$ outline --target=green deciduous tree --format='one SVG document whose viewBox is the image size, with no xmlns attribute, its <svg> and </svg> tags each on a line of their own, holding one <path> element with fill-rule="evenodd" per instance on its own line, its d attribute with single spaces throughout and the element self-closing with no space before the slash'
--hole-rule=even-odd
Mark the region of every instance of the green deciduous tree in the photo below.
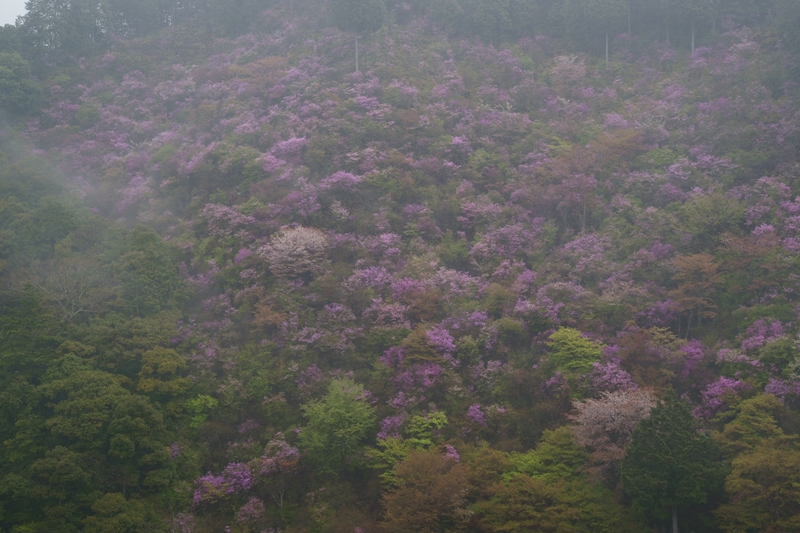
<svg viewBox="0 0 800 533">
<path fill-rule="evenodd" d="M 208 413 L 212 411 L 218 406 L 219 401 L 207 395 L 200 394 L 196 398 L 186 401 L 186 410 L 192 417 L 189 424 L 190 428 L 197 428 L 201 427 L 208 417 Z"/>
<path fill-rule="evenodd" d="M 172 482 L 173 471 L 167 448 L 169 442 L 162 416 L 141 396 L 133 395 L 122 387 L 111 374 L 96 370 L 75 355 L 67 354 L 54 361 L 40 378 L 41 385 L 25 394 L 23 407 L 13 420 L 3 422 L 13 426 L 15 434 L 5 442 L 0 460 L 7 474 L 0 484 L 8 486 L 9 490 L 0 490 L 0 505 L 11 511 L 0 516 L 0 527 L 10 524 L 30 524 L 32 531 L 77 531 L 79 522 L 89 514 L 92 503 L 102 496 L 103 491 L 118 492 L 127 497 L 158 490 Z"/>
<path fill-rule="evenodd" d="M 51 254 L 55 245 L 68 236 L 70 232 L 79 227 L 80 222 L 77 210 L 65 197 L 45 196 L 40 200 L 37 208 L 31 212 L 29 217 L 24 218 L 17 227 L 21 237 L 26 241 L 23 245 L 32 257 L 46 257 Z"/>
<path fill-rule="evenodd" d="M 12 24 L 5 24 L 4 26 L 0 26 L 0 52 L 5 53 L 22 53 L 24 49 L 23 48 L 20 32 L 18 27 Z"/>
<path fill-rule="evenodd" d="M 379 440 L 376 448 L 368 449 L 367 454 L 372 461 L 372 467 L 383 471 L 380 475 L 382 481 L 388 485 L 396 485 L 398 481 L 394 468 L 397 464 L 405 459 L 413 449 L 428 449 L 441 439 L 434 434 L 447 425 L 446 415 L 441 412 L 435 411 L 425 416 L 412 416 L 404 433 L 407 438 L 393 437 Z"/>
<path fill-rule="evenodd" d="M 751 531 L 792 531 L 800 528 L 800 448 L 796 436 L 785 435 L 776 418 L 777 414 L 788 408 L 772 395 L 760 395 L 743 401 L 736 407 L 733 419 L 725 425 L 722 431 L 715 434 L 715 438 L 732 458 L 732 468 L 725 480 L 724 488 L 729 500 L 715 511 L 723 531 L 734 533 L 747 533 Z"/>
<path fill-rule="evenodd" d="M 550 358 L 556 370 L 560 371 L 568 376 L 573 376 L 590 371 L 593 363 L 597 362 L 602 355 L 601 347 L 582 335 L 580 331 L 573 328 L 562 327 L 550 335 L 547 345 L 549 349 Z"/>
<path fill-rule="evenodd" d="M 751 451 L 766 440 L 773 440 L 783 437 L 783 432 L 774 416 L 775 412 L 786 407 L 772 395 L 759 395 L 743 401 L 736 406 L 734 418 L 727 423 L 721 431 L 715 434 L 715 439 L 731 457 Z"/>
<path fill-rule="evenodd" d="M 145 503 L 140 500 L 133 499 L 127 500 L 121 493 L 109 493 L 104 495 L 92 504 L 93 514 L 84 521 L 85 527 L 83 531 L 87 533 L 137 533 L 157 530 L 151 525 L 158 519 Z"/>
<path fill-rule="evenodd" d="M 76 356 L 70 354 L 58 359 L 45 376 L 40 388 L 45 400 L 52 405 L 52 414 L 45 423 L 50 433 L 72 449 L 94 457 L 105 464 L 104 479 L 124 493 L 131 487 L 143 485 L 160 486 L 169 480 L 167 445 L 163 418 L 143 397 L 132 395 L 118 384 L 110 374 L 92 369 Z"/>
<path fill-rule="evenodd" d="M 700 194 L 694 195 L 680 208 L 680 218 L 683 228 L 692 235 L 691 248 L 696 252 L 703 252 L 715 246 L 726 231 L 730 231 L 737 227 L 744 217 L 745 208 L 741 202 L 734 197 L 717 192 L 709 194 Z"/>
<path fill-rule="evenodd" d="M 182 294 L 182 287 L 172 249 L 158 235 L 154 230 L 138 225 L 127 235 L 128 251 L 120 257 L 117 266 L 117 277 L 122 282 L 121 295 L 125 301 L 125 306 L 133 315 L 138 317 L 175 307 Z"/>
<path fill-rule="evenodd" d="M 550 485 L 539 479 L 533 479 L 526 475 L 521 474 L 513 477 L 509 482 L 498 487 L 496 494 L 489 503 L 477 506 L 483 521 L 489 531 L 500 533 L 520 533 L 534 531 L 544 533 L 578 533 L 582 531 L 578 524 L 580 513 L 572 500 L 562 491 L 562 487 Z"/>
<path fill-rule="evenodd" d="M 705 502 L 709 493 L 721 480 L 722 470 L 716 447 L 708 435 L 699 432 L 689 404 L 678 398 L 674 391 L 669 391 L 663 402 L 651 410 L 650 417 L 641 421 L 633 431 L 631 441 L 621 465 L 621 475 L 624 488 L 636 506 L 658 518 L 672 517 L 673 533 L 678 533 L 678 510 L 689 505 Z"/>
<path fill-rule="evenodd" d="M 16 52 L 10 53 L 0 53 L 0 109 L 10 113 L 19 113 L 28 110 L 34 102 L 40 91 L 40 86 L 31 78 L 31 71 L 29 63 Z"/>
<path fill-rule="evenodd" d="M 523 454 L 512 455 L 511 459 L 516 469 L 532 478 L 550 482 L 573 479 L 579 475 L 579 471 L 583 467 L 589 456 L 585 448 L 574 441 L 573 434 L 569 427 L 564 426 L 554 431 L 545 431 L 541 441 L 536 448 Z"/>
<path fill-rule="evenodd" d="M 425 416 L 415 416 L 411 418 L 408 428 L 406 432 L 409 436 L 408 441 L 412 447 L 425 449 L 430 448 L 435 443 L 436 437 L 436 432 L 446 426 L 448 421 L 445 414 L 441 412 L 435 411 Z"/>
<path fill-rule="evenodd" d="M 752 531 L 800 531 L 800 451 L 795 440 L 781 442 L 768 441 L 748 453 L 736 457 L 732 463 L 732 470 L 725 480 L 724 488 L 730 502 L 720 506 L 716 511 L 722 530 L 731 533 L 748 533 Z"/>
<path fill-rule="evenodd" d="M 45 376 L 40 390 L 44 396 L 53 406 L 52 416 L 48 418 L 47 427 L 53 435 L 71 444 L 77 449 L 83 451 L 101 451 L 106 443 L 104 437 L 109 423 L 112 417 L 112 410 L 119 403 L 128 399 L 129 393 L 118 384 L 110 374 L 92 369 L 76 356 L 68 355 L 58 359 Z"/>
<path fill-rule="evenodd" d="M 191 382 L 189 378 L 181 375 L 181 371 L 186 368 L 186 360 L 174 350 L 161 347 L 156 347 L 142 354 L 142 368 L 139 374 L 139 382 L 136 389 L 142 392 L 168 396 L 176 396 L 186 392 Z"/>
<path fill-rule="evenodd" d="M 305 451 L 323 473 L 335 474 L 358 464 L 364 440 L 374 425 L 375 419 L 374 409 L 364 400 L 364 388 L 350 379 L 337 379 L 331 383 L 325 397 L 317 401 L 311 401 L 302 406 L 308 423 L 301 431 L 299 441 L 301 449 Z"/>
<path fill-rule="evenodd" d="M 55 323 L 52 316 L 42 309 L 39 294 L 33 290 L 25 290 L 14 298 L 3 295 L 4 299 L 0 321 L 0 381 L 4 389 L 6 383 L 20 378 L 31 382 L 37 379 L 47 366 L 55 357 L 53 352 L 60 343 L 52 333 Z"/>
<path fill-rule="evenodd" d="M 27 489 L 12 495 L 12 502 L 15 497 L 24 496 L 26 501 L 18 503 L 22 509 L 13 519 L 29 520 L 36 525 L 34 530 L 45 531 L 74 531 L 80 518 L 86 511 L 92 500 L 99 495 L 86 458 L 81 454 L 62 446 L 57 446 L 46 452 L 43 457 L 32 463 L 25 478 L 21 477 L 15 480 L 12 473 L 10 482 L 18 491 L 27 485 Z"/>
<path fill-rule="evenodd" d="M 476 508 L 490 531 L 505 532 L 541 531 L 586 533 L 633 531 L 633 526 L 629 514 L 622 506 L 612 500 L 611 492 L 588 482 L 585 470 L 589 454 L 583 446 L 575 442 L 571 428 L 564 426 L 554 431 L 546 431 L 536 448 L 523 454 L 511 454 L 510 460 L 514 470 L 504 475 L 505 482 L 495 485 L 493 496 L 489 501 L 477 504 Z"/>
<path fill-rule="evenodd" d="M 703 318 L 712 318 L 716 316 L 717 307 L 711 298 L 716 291 L 717 285 L 721 283 L 722 278 L 718 273 L 719 268 L 712 255 L 708 254 L 695 254 L 677 257 L 672 261 L 677 271 L 672 279 L 678 282 L 677 288 L 668 293 L 674 299 L 681 311 L 687 313 L 687 336 L 694 317 L 698 326 L 701 324 Z"/>
</svg>

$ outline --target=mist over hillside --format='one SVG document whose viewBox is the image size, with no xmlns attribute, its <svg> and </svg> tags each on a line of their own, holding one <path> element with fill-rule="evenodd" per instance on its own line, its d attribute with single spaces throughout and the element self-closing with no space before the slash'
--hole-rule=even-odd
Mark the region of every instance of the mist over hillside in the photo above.
<svg viewBox="0 0 800 533">
<path fill-rule="evenodd" d="M 264 2 L 260 0 L 31 0 L 18 24 L 0 31 L 0 533 L 255 532 L 408 533 L 783 532 L 800 531 L 800 106 L 800 4 L 792 0 L 433 0 L 398 3 L 370 0 Z"/>
</svg>

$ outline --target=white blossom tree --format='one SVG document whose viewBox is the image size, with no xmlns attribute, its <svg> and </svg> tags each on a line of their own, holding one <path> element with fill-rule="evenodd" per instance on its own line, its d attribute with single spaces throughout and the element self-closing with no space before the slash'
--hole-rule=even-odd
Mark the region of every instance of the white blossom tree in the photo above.
<svg viewBox="0 0 800 533">
<path fill-rule="evenodd" d="M 320 230 L 300 226 L 293 228 L 286 228 L 274 235 L 270 242 L 259 250 L 260 256 L 267 261 L 270 269 L 277 277 L 286 278 L 291 278 L 314 272 L 318 269 L 328 249 L 328 241 L 326 235 Z"/>
<path fill-rule="evenodd" d="M 574 424 L 573 433 L 577 442 L 591 450 L 589 471 L 594 476 L 609 481 L 615 477 L 624 454 L 625 447 L 630 443 L 631 434 L 639 421 L 649 416 L 650 409 L 656 405 L 656 399 L 650 390 L 623 390 L 614 392 L 603 392 L 600 399 L 589 399 L 585 401 L 573 401 L 574 410 L 570 417 Z"/>
</svg>

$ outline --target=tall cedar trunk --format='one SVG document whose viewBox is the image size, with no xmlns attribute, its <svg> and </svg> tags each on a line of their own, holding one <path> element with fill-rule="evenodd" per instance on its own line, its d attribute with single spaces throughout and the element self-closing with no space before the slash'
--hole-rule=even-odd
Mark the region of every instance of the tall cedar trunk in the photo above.
<svg viewBox="0 0 800 533">
<path fill-rule="evenodd" d="M 582 233 L 585 227 L 586 213 L 586 205 L 584 202 L 583 207 L 583 213 L 580 220 L 581 231 Z"/>
<path fill-rule="evenodd" d="M 630 38 L 631 34 L 631 0 L 628 0 L 627 11 L 627 34 Z"/>
<path fill-rule="evenodd" d="M 606 70 L 608 70 L 609 66 L 609 39 L 608 32 L 606 32 L 605 39 L 605 54 Z"/>
<path fill-rule="evenodd" d="M 693 317 L 694 312 L 693 308 L 689 313 L 688 317 L 687 318 L 687 327 L 686 334 L 684 338 L 688 340 L 689 331 L 691 326 L 691 322 Z"/>
<path fill-rule="evenodd" d="M 284 494 L 284 490 L 280 490 L 279 493 L 279 499 L 278 503 L 279 507 L 279 521 L 282 527 L 283 525 L 284 527 L 284 504 L 283 500 Z"/>
<path fill-rule="evenodd" d="M 359 72 L 359 64 L 358 43 L 358 37 L 356 34 L 355 39 L 355 52 L 356 72 Z"/>
<path fill-rule="evenodd" d="M 678 526 L 678 520 L 677 509 L 676 505 L 673 504 L 672 509 L 672 533 L 679 533 Z"/>
</svg>

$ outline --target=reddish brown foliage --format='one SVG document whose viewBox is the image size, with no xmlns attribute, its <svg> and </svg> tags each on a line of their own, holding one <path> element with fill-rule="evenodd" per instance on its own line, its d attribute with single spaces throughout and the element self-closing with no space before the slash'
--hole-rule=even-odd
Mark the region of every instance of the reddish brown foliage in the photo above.
<svg viewBox="0 0 800 533">
<path fill-rule="evenodd" d="M 411 451 L 408 458 L 395 467 L 396 476 L 400 482 L 399 486 L 384 495 L 382 500 L 385 511 L 385 518 L 382 524 L 384 531 L 394 533 L 425 533 L 459 529 L 470 515 L 465 506 L 468 482 L 465 466 L 450 459 L 445 459 L 439 450 Z"/>
</svg>

